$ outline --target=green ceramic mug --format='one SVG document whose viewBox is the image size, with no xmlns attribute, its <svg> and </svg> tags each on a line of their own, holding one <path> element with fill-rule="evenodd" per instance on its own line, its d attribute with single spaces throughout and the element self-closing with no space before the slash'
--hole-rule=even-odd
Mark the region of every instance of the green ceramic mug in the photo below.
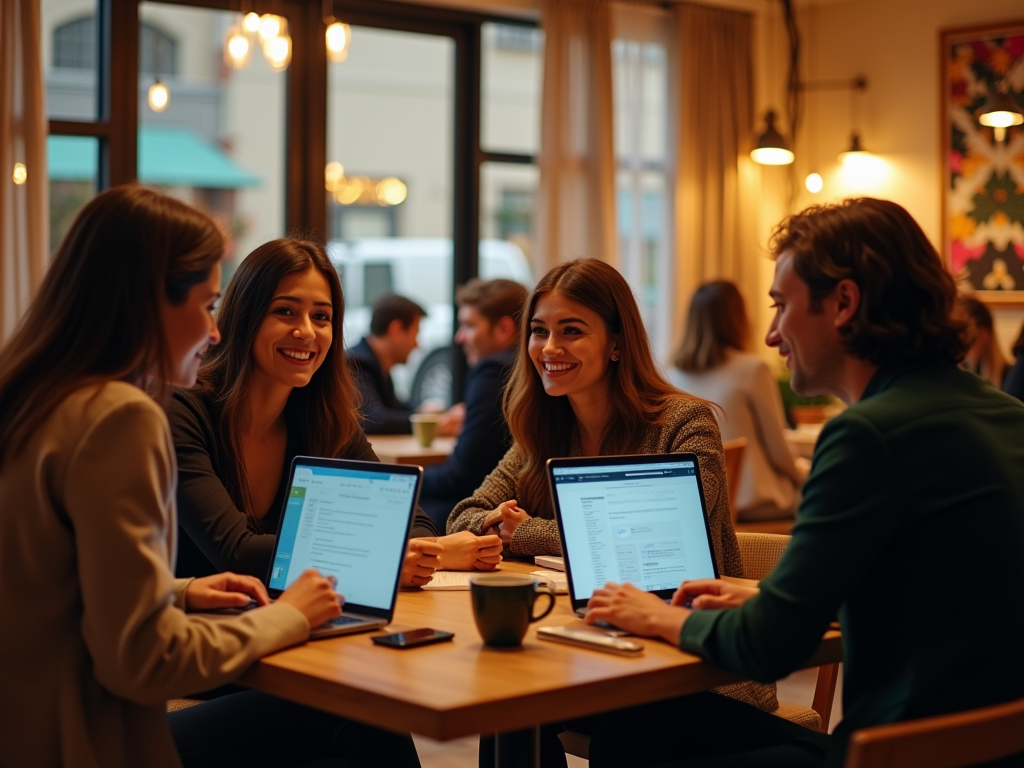
<svg viewBox="0 0 1024 768">
<path fill-rule="evenodd" d="M 540 584 L 534 577 L 522 574 L 489 574 L 473 577 L 470 582 L 471 597 L 476 625 L 485 644 L 500 647 L 516 646 L 521 643 L 529 624 L 547 616 L 555 606 L 555 595 L 548 586 Z M 539 595 L 545 595 L 548 599 L 548 605 L 540 615 L 533 615 L 534 605 Z"/>
</svg>

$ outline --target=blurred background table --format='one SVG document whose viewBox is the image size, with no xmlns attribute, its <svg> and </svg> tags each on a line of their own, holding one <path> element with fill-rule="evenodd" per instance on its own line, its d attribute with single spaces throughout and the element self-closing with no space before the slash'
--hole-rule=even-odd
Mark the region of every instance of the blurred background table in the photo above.
<svg viewBox="0 0 1024 768">
<path fill-rule="evenodd" d="M 428 448 L 422 447 L 413 435 L 366 435 L 380 461 L 386 463 L 409 464 L 425 466 L 444 463 L 453 451 L 457 438 L 453 437 L 436 437 Z"/>
</svg>

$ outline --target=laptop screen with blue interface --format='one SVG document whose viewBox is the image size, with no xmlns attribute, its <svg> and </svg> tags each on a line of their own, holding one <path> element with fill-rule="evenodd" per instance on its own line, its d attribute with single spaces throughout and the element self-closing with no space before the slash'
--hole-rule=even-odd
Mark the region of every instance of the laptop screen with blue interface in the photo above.
<svg viewBox="0 0 1024 768">
<path fill-rule="evenodd" d="M 601 464 L 596 461 L 591 466 L 552 466 L 550 471 L 562 528 L 563 546 L 569 566 L 574 600 L 585 600 L 607 582 L 629 582 L 646 591 L 675 590 L 683 580 L 716 577 L 695 460 Z"/>
<path fill-rule="evenodd" d="M 268 586 L 272 589 L 283 590 L 308 568 L 314 568 L 324 575 L 337 577 L 337 591 L 345 596 L 346 603 L 388 610 L 392 604 L 416 491 L 417 475 L 296 464 L 282 520 Z"/>
</svg>

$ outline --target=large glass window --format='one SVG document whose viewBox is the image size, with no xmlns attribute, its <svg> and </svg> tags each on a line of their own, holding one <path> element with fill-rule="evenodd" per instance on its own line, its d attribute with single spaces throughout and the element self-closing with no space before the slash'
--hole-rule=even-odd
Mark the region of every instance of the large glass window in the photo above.
<svg viewBox="0 0 1024 768">
<path fill-rule="evenodd" d="M 484 23 L 481 28 L 481 145 L 484 151 L 535 156 L 540 149 L 540 115 L 543 68 L 543 32 L 535 27 L 496 23 Z"/>
<path fill-rule="evenodd" d="M 140 3 L 138 179 L 205 208 L 217 218 L 231 237 L 225 263 L 225 282 L 242 258 L 260 244 L 285 234 L 285 147 L 286 71 L 275 71 L 257 48 L 245 67 L 237 70 L 226 63 L 224 48 L 229 29 L 242 18 L 238 13 L 158 3 Z M 149 97 L 151 88 L 158 82 L 167 88 L 167 106 L 157 112 Z"/>
<path fill-rule="evenodd" d="M 371 305 L 382 294 L 393 292 L 417 301 L 429 314 L 421 323 L 418 349 L 406 364 L 391 370 L 398 395 L 417 403 L 425 399 L 451 400 L 453 247 L 453 143 L 455 42 L 450 37 L 353 26 L 348 59 L 329 66 L 327 157 L 324 180 L 327 193 L 327 225 L 331 254 L 342 272 L 346 293 L 345 340 L 350 346 L 368 333 Z"/>
</svg>

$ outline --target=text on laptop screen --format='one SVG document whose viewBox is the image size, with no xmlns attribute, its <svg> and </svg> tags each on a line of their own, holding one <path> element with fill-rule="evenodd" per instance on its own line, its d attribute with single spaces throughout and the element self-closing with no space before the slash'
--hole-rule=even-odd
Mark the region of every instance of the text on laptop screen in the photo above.
<svg viewBox="0 0 1024 768">
<path fill-rule="evenodd" d="M 295 468 L 268 587 L 283 590 L 308 568 L 315 568 L 324 575 L 334 575 L 337 579 L 337 591 L 345 596 L 346 602 L 385 610 L 390 607 L 404 547 L 396 546 L 396 540 L 404 542 L 416 487 L 416 477 L 408 474 L 393 474 L 315 466 L 300 465 Z"/>
<path fill-rule="evenodd" d="M 715 578 L 694 461 L 681 461 L 652 464 L 569 467 L 555 467 L 552 475 L 560 509 L 564 533 L 563 544 L 571 564 L 574 598 L 586 599 L 607 582 L 630 583 L 647 591 L 674 589 L 685 579 Z"/>
</svg>

